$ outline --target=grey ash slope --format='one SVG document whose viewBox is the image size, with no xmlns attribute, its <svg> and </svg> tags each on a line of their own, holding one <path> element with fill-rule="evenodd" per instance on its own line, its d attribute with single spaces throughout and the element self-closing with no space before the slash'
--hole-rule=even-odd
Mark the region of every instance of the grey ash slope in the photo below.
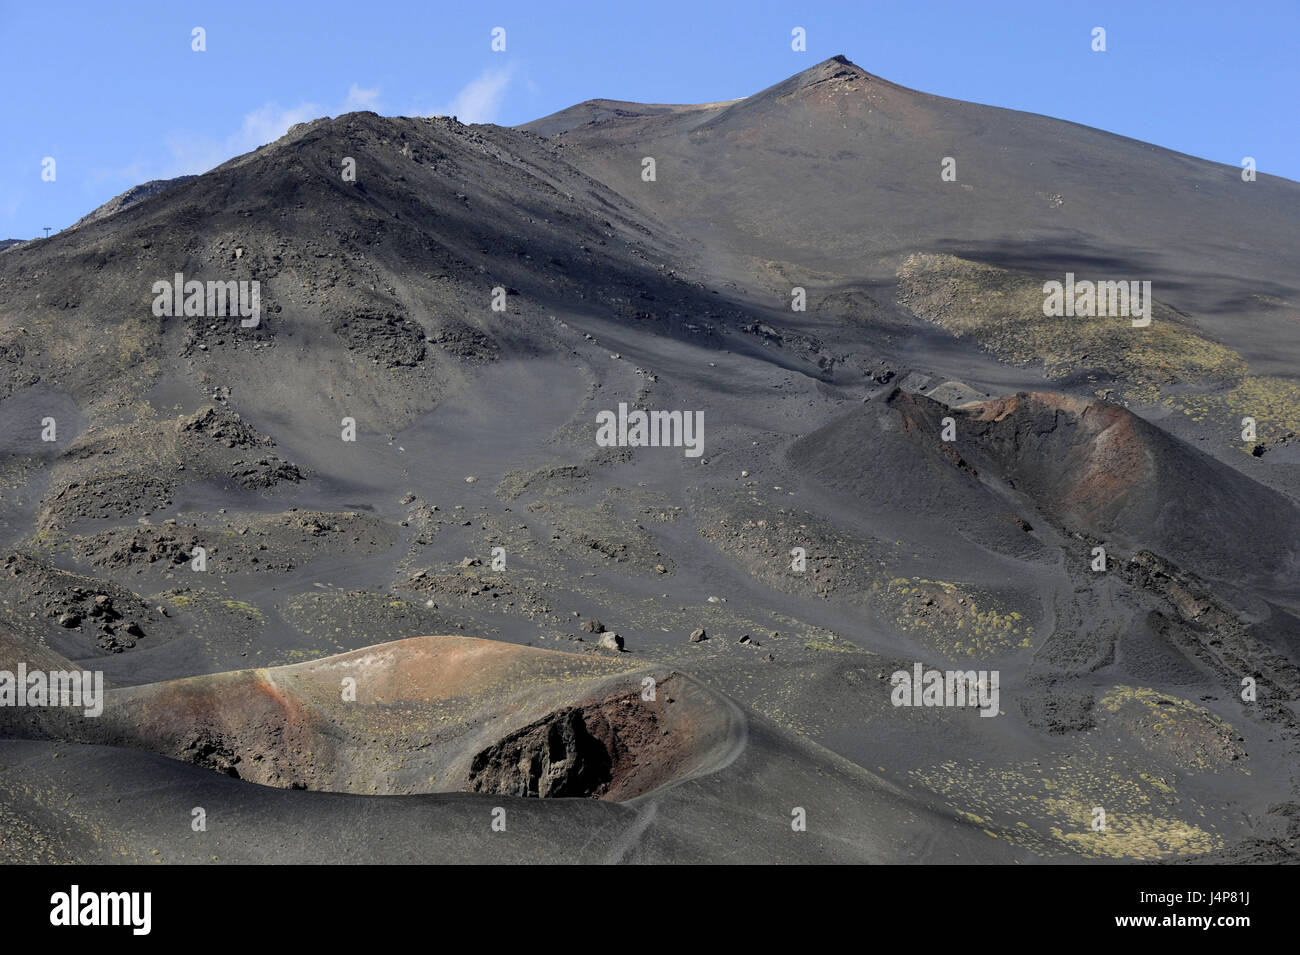
<svg viewBox="0 0 1300 955">
<path fill-rule="evenodd" d="M 462 127 L 450 120 L 381 119 L 370 113 L 297 126 L 285 139 L 168 189 L 165 199 L 130 203 L 108 219 L 92 217 L 51 244 L 18 250 L 0 285 L 8 309 L 39 313 L 52 304 L 73 327 L 115 328 L 148 336 L 150 356 L 222 364 L 232 352 L 254 363 L 243 383 L 277 387 L 257 376 L 258 357 L 245 342 L 232 340 L 209 356 L 192 353 L 205 330 L 166 327 L 141 307 L 153 299 L 141 275 L 168 279 L 173 270 L 200 276 L 210 269 L 239 278 L 258 276 L 265 286 L 263 334 L 303 340 L 305 354 L 329 361 L 348 350 L 390 367 L 418 367 L 427 341 L 495 357 L 502 346 L 529 353 L 525 330 L 510 330 L 516 341 L 501 342 L 458 316 L 478 313 L 494 283 L 525 299 L 530 319 L 554 302 L 567 303 L 600 293 L 601 309 L 630 291 L 661 294 L 679 315 L 700 308 L 702 291 L 657 270 L 661 244 L 625 202 L 569 167 L 553 148 L 498 129 Z M 74 386 L 79 397 L 96 401 L 115 375 L 102 374 Z M 44 357 L 43 379 L 62 382 L 76 365 Z M 132 387 L 150 385 L 131 358 L 102 370 L 133 375 Z M 389 394 L 372 399 L 400 423 L 406 398 Z M 356 158 L 361 172 L 356 186 L 344 183 L 338 171 L 344 155 Z M 323 338 L 311 328 L 323 314 L 328 331 Z M 96 315 L 74 311 L 93 298 Z M 157 345 L 170 337 L 182 339 L 171 349 Z M 618 310 L 633 318 L 632 301 Z"/>
<path fill-rule="evenodd" d="M 1238 167 L 1220 165 L 1061 120 L 937 97 L 897 86 L 837 56 L 743 100 L 688 109 L 630 108 L 589 123 L 587 104 L 521 127 L 541 131 L 569 149 L 568 159 L 696 243 L 712 269 L 759 303 L 788 302 L 791 285 L 809 289 L 808 324 L 828 315 L 848 320 L 892 302 L 899 271 L 917 253 L 953 257 L 1007 270 L 1036 292 L 1043 282 L 1073 272 L 1082 280 L 1151 280 L 1154 297 L 1209 338 L 1239 353 L 1254 375 L 1279 376 L 1291 396 L 1300 341 L 1300 184 L 1264 174 L 1246 184 Z M 970 357 L 944 364 L 948 338 L 909 328 L 904 348 L 917 364 L 928 359 L 937 375 L 959 378 Z M 644 155 L 657 161 L 657 182 L 639 180 Z M 956 159 L 957 182 L 939 179 L 943 157 Z M 1289 461 L 1281 485 L 1298 490 L 1294 462 Z M 1098 355 L 1076 355 L 1080 381 Z M 1215 421 L 1221 436 L 1242 413 Z M 1292 415 L 1276 436 L 1300 430 Z M 1227 438 L 1202 432 L 1203 436 L 1221 449 Z M 1189 437 L 1188 422 L 1173 422 Z"/>
<path fill-rule="evenodd" d="M 1094 861 L 1294 857 L 1296 630 L 1294 475 L 1284 449 L 1253 457 L 1221 425 L 1244 402 L 1286 397 L 1279 370 L 1295 358 L 1296 185 L 1267 177 L 1243 189 L 1234 171 L 1061 122 L 931 97 L 884 82 L 837 58 L 739 102 L 670 107 L 591 101 L 517 130 L 360 113 L 299 125 L 278 142 L 0 257 L 0 421 L 5 426 L 1 659 L 102 668 L 121 696 L 154 701 L 139 726 L 110 722 L 111 735 L 0 742 L 10 860 L 140 859 L 157 846 L 166 861 L 461 859 L 512 861 Z M 471 781 L 325 772 L 302 722 L 275 745 L 278 716 L 241 731 L 218 690 L 238 681 L 253 713 L 282 712 L 285 668 L 373 658 L 393 640 L 452 633 L 579 653 L 589 666 L 672 668 L 734 716 L 733 751 L 706 770 L 620 803 L 449 792 Z M 1014 309 L 1032 316 L 1044 273 L 1069 269 L 1154 280 L 1164 346 L 1142 350 L 1114 331 L 1041 325 L 1010 335 Z M 913 664 L 1002 671 L 1001 716 L 891 706 L 889 674 Z M 706 453 L 595 447 L 594 414 L 618 406 L 706 411 Z M 263 322 L 153 317 L 151 284 L 174 275 L 261 281 Z M 335 717 L 374 765 L 425 744 L 411 688 Z M 547 766 L 530 727 L 483 749 Z M 191 839 L 187 811 L 198 799 L 228 816 L 211 838 Z M 1215 394 L 1225 407 L 1200 419 L 1163 402 Z M 131 806 L 126 822 L 84 798 L 107 787 Z M 488 810 L 505 798 L 516 814 L 507 835 L 491 832 Z M 1102 803 L 1115 823 L 1105 840 L 1089 834 L 1090 808 Z M 597 618 L 624 638 L 628 654 L 597 648 Z M 1239 700 L 1241 675 L 1257 676 L 1260 704 Z M 1113 562 L 1104 575 L 1087 567 L 1099 539 Z M 959 183 L 939 183 L 943 155 L 957 156 Z M 645 727 L 632 718 L 608 745 L 616 751 Z M 188 569 L 195 544 L 209 548 L 210 572 Z M 553 680 L 558 715 L 578 680 Z M 947 415 L 961 423 L 952 448 L 937 436 Z M 808 312 L 789 310 L 794 284 L 809 289 Z M 57 442 L 38 440 L 44 415 L 60 421 Z M 1097 398 L 1104 384 L 1145 418 Z M 643 156 L 658 159 L 657 183 L 640 181 Z M 342 418 L 357 419 L 358 442 L 339 441 Z M 791 573 L 792 548 L 806 548 L 808 571 Z M 809 810 L 807 833 L 790 829 L 795 806 Z M 496 286 L 509 290 L 504 314 L 488 308 Z M 356 183 L 341 179 L 343 157 L 356 159 Z"/>
<path fill-rule="evenodd" d="M 1027 546 L 1018 511 L 1031 512 L 1034 523 L 1055 522 L 1067 530 L 1136 551 L 1148 548 L 1231 586 L 1290 587 L 1300 559 L 1300 510 L 1288 497 L 1263 486 L 1116 405 L 1039 393 L 974 403 L 951 409 L 935 400 L 895 391 L 798 441 L 791 447 L 791 459 L 801 470 L 882 515 L 914 508 L 946 520 L 954 516 L 992 549 Z M 944 416 L 952 416 L 959 437 L 949 444 L 932 438 L 942 431 Z M 871 447 L 875 453 L 863 459 L 845 458 L 844 448 Z"/>
<path fill-rule="evenodd" d="M 152 180 L 133 187 L 120 194 L 81 218 L 74 224 L 73 228 L 115 214 L 132 205 L 161 194 L 171 188 L 194 179 L 192 174 L 168 179 Z"/>
<path fill-rule="evenodd" d="M 874 258 L 927 248 L 1012 264 L 1098 266 L 1153 271 L 1195 291 L 1198 276 L 1218 296 L 1233 288 L 1294 294 L 1300 184 L 1269 176 L 1245 185 L 1238 168 L 1223 166 L 1061 120 L 951 100 L 900 87 L 837 56 L 743 100 L 697 107 L 642 107 L 606 112 L 580 107 L 520 127 L 545 133 L 580 152 L 583 168 L 672 221 L 727 238 L 726 249 L 853 276 Z M 658 182 L 640 183 L 640 162 L 625 163 L 631 145 L 658 159 Z M 945 156 L 957 158 L 957 184 L 940 183 L 940 160 Z M 797 167 L 816 187 L 803 187 L 788 176 Z"/>
</svg>

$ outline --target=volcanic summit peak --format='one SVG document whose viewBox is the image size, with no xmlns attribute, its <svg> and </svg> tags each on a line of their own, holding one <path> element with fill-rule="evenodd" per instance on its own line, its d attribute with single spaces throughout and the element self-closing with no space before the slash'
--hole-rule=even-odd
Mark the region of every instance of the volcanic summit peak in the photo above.
<svg viewBox="0 0 1300 955">
<path fill-rule="evenodd" d="M 845 78 L 872 78 L 871 74 L 866 71 L 842 54 L 837 54 L 795 75 L 792 79 L 803 79 L 801 86 L 830 79 Z"/>
<path fill-rule="evenodd" d="M 869 73 L 842 54 L 837 54 L 747 98 L 744 102 L 750 104 L 780 100 L 793 95 L 801 98 L 827 92 L 866 90 L 868 83 L 895 86 Z"/>
<path fill-rule="evenodd" d="M 834 63 L 850 67 L 857 71 L 865 74 L 866 71 L 862 70 L 859 66 L 851 61 L 848 57 L 843 54 L 837 54 L 820 63 L 819 66 L 825 66 Z"/>
</svg>

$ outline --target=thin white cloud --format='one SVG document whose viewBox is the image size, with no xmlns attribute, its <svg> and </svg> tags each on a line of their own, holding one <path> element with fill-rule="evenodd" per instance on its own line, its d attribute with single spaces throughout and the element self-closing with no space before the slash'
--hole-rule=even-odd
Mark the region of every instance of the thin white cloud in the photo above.
<svg viewBox="0 0 1300 955">
<path fill-rule="evenodd" d="M 380 88 L 364 89 L 353 83 L 344 102 L 342 109 L 343 113 L 376 109 L 380 92 Z"/>
<path fill-rule="evenodd" d="M 119 180 L 133 186 L 153 178 L 171 178 L 182 175 L 204 173 L 232 158 L 279 139 L 294 125 L 322 117 L 361 110 L 375 110 L 379 104 L 380 88 L 365 88 L 353 82 L 337 110 L 331 113 L 314 102 L 305 102 L 286 108 L 271 100 L 243 115 L 238 130 L 223 138 L 190 131 L 175 131 L 165 136 L 163 142 L 163 158 L 156 162 L 136 162 L 118 169 L 99 169 L 95 175 L 95 182 Z"/>
<path fill-rule="evenodd" d="M 166 137 L 165 143 L 170 155 L 170 166 L 163 175 L 168 178 L 180 175 L 203 173 L 232 158 L 274 141 L 282 136 L 295 124 L 320 117 L 324 112 L 314 103 L 302 103 L 286 109 L 273 102 L 269 102 L 244 115 L 239 130 L 222 140 L 202 135 L 174 133 Z"/>
<path fill-rule="evenodd" d="M 495 121 L 514 71 L 513 65 L 500 68 L 489 68 L 459 91 L 450 103 L 444 108 L 433 110 L 427 116 L 454 116 L 462 123 L 489 123 Z"/>
<path fill-rule="evenodd" d="M 288 109 L 280 109 L 275 103 L 268 103 L 244 116 L 240 131 L 227 140 L 227 146 L 233 149 L 232 155 L 238 155 L 280 138 L 295 124 L 321 117 L 325 113 L 317 104 L 303 103 Z"/>
</svg>

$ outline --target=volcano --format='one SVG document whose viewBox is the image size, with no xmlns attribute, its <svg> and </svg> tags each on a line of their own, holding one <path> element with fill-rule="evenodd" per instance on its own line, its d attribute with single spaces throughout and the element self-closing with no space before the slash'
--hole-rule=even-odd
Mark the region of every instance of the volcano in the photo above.
<svg viewBox="0 0 1300 955">
<path fill-rule="evenodd" d="M 0 498 L 0 670 L 104 674 L 103 715 L 57 706 L 0 709 L 0 853 L 6 861 L 483 862 L 1296 862 L 1299 695 L 1300 387 L 1300 187 L 1067 122 L 925 95 L 835 57 L 744 99 L 687 106 L 592 100 L 515 128 L 359 112 L 311 121 L 200 176 L 141 184 L 52 237 L 0 248 L 0 430 L 6 491 Z M 1050 315 L 1043 288 L 1064 279 L 1141 284 L 1146 325 L 1108 314 Z M 894 673 L 998 674 L 991 706 L 895 705 Z M 197 833 L 185 823 L 198 804 L 223 824 Z"/>
</svg>

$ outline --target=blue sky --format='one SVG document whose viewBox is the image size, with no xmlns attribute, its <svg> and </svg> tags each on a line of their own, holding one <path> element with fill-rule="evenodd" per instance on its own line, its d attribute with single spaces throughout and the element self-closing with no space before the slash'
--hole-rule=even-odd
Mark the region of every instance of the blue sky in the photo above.
<svg viewBox="0 0 1300 955">
<path fill-rule="evenodd" d="M 0 142 L 0 237 L 27 238 L 66 227 L 90 209 L 139 182 L 205 169 L 280 136 L 293 122 L 362 108 L 392 115 L 455 113 L 461 120 L 519 124 L 595 96 L 649 102 L 703 102 L 746 96 L 839 52 L 888 80 L 940 95 L 1065 118 L 1234 166 L 1253 155 L 1261 171 L 1300 180 L 1299 58 L 1300 2 L 1265 2 L 1000 2 L 996 0 L 800 2 L 483 3 L 397 2 L 198 2 L 46 3 L 0 0 L 0 87 L 5 91 Z M 807 53 L 792 52 L 789 35 L 796 25 L 807 30 Z M 1091 30 L 1107 29 L 1107 52 L 1091 51 Z M 506 52 L 491 51 L 491 30 L 506 28 Z M 192 28 L 206 30 L 206 52 L 191 50 Z M 55 158 L 55 181 L 42 181 L 43 158 Z"/>
</svg>

